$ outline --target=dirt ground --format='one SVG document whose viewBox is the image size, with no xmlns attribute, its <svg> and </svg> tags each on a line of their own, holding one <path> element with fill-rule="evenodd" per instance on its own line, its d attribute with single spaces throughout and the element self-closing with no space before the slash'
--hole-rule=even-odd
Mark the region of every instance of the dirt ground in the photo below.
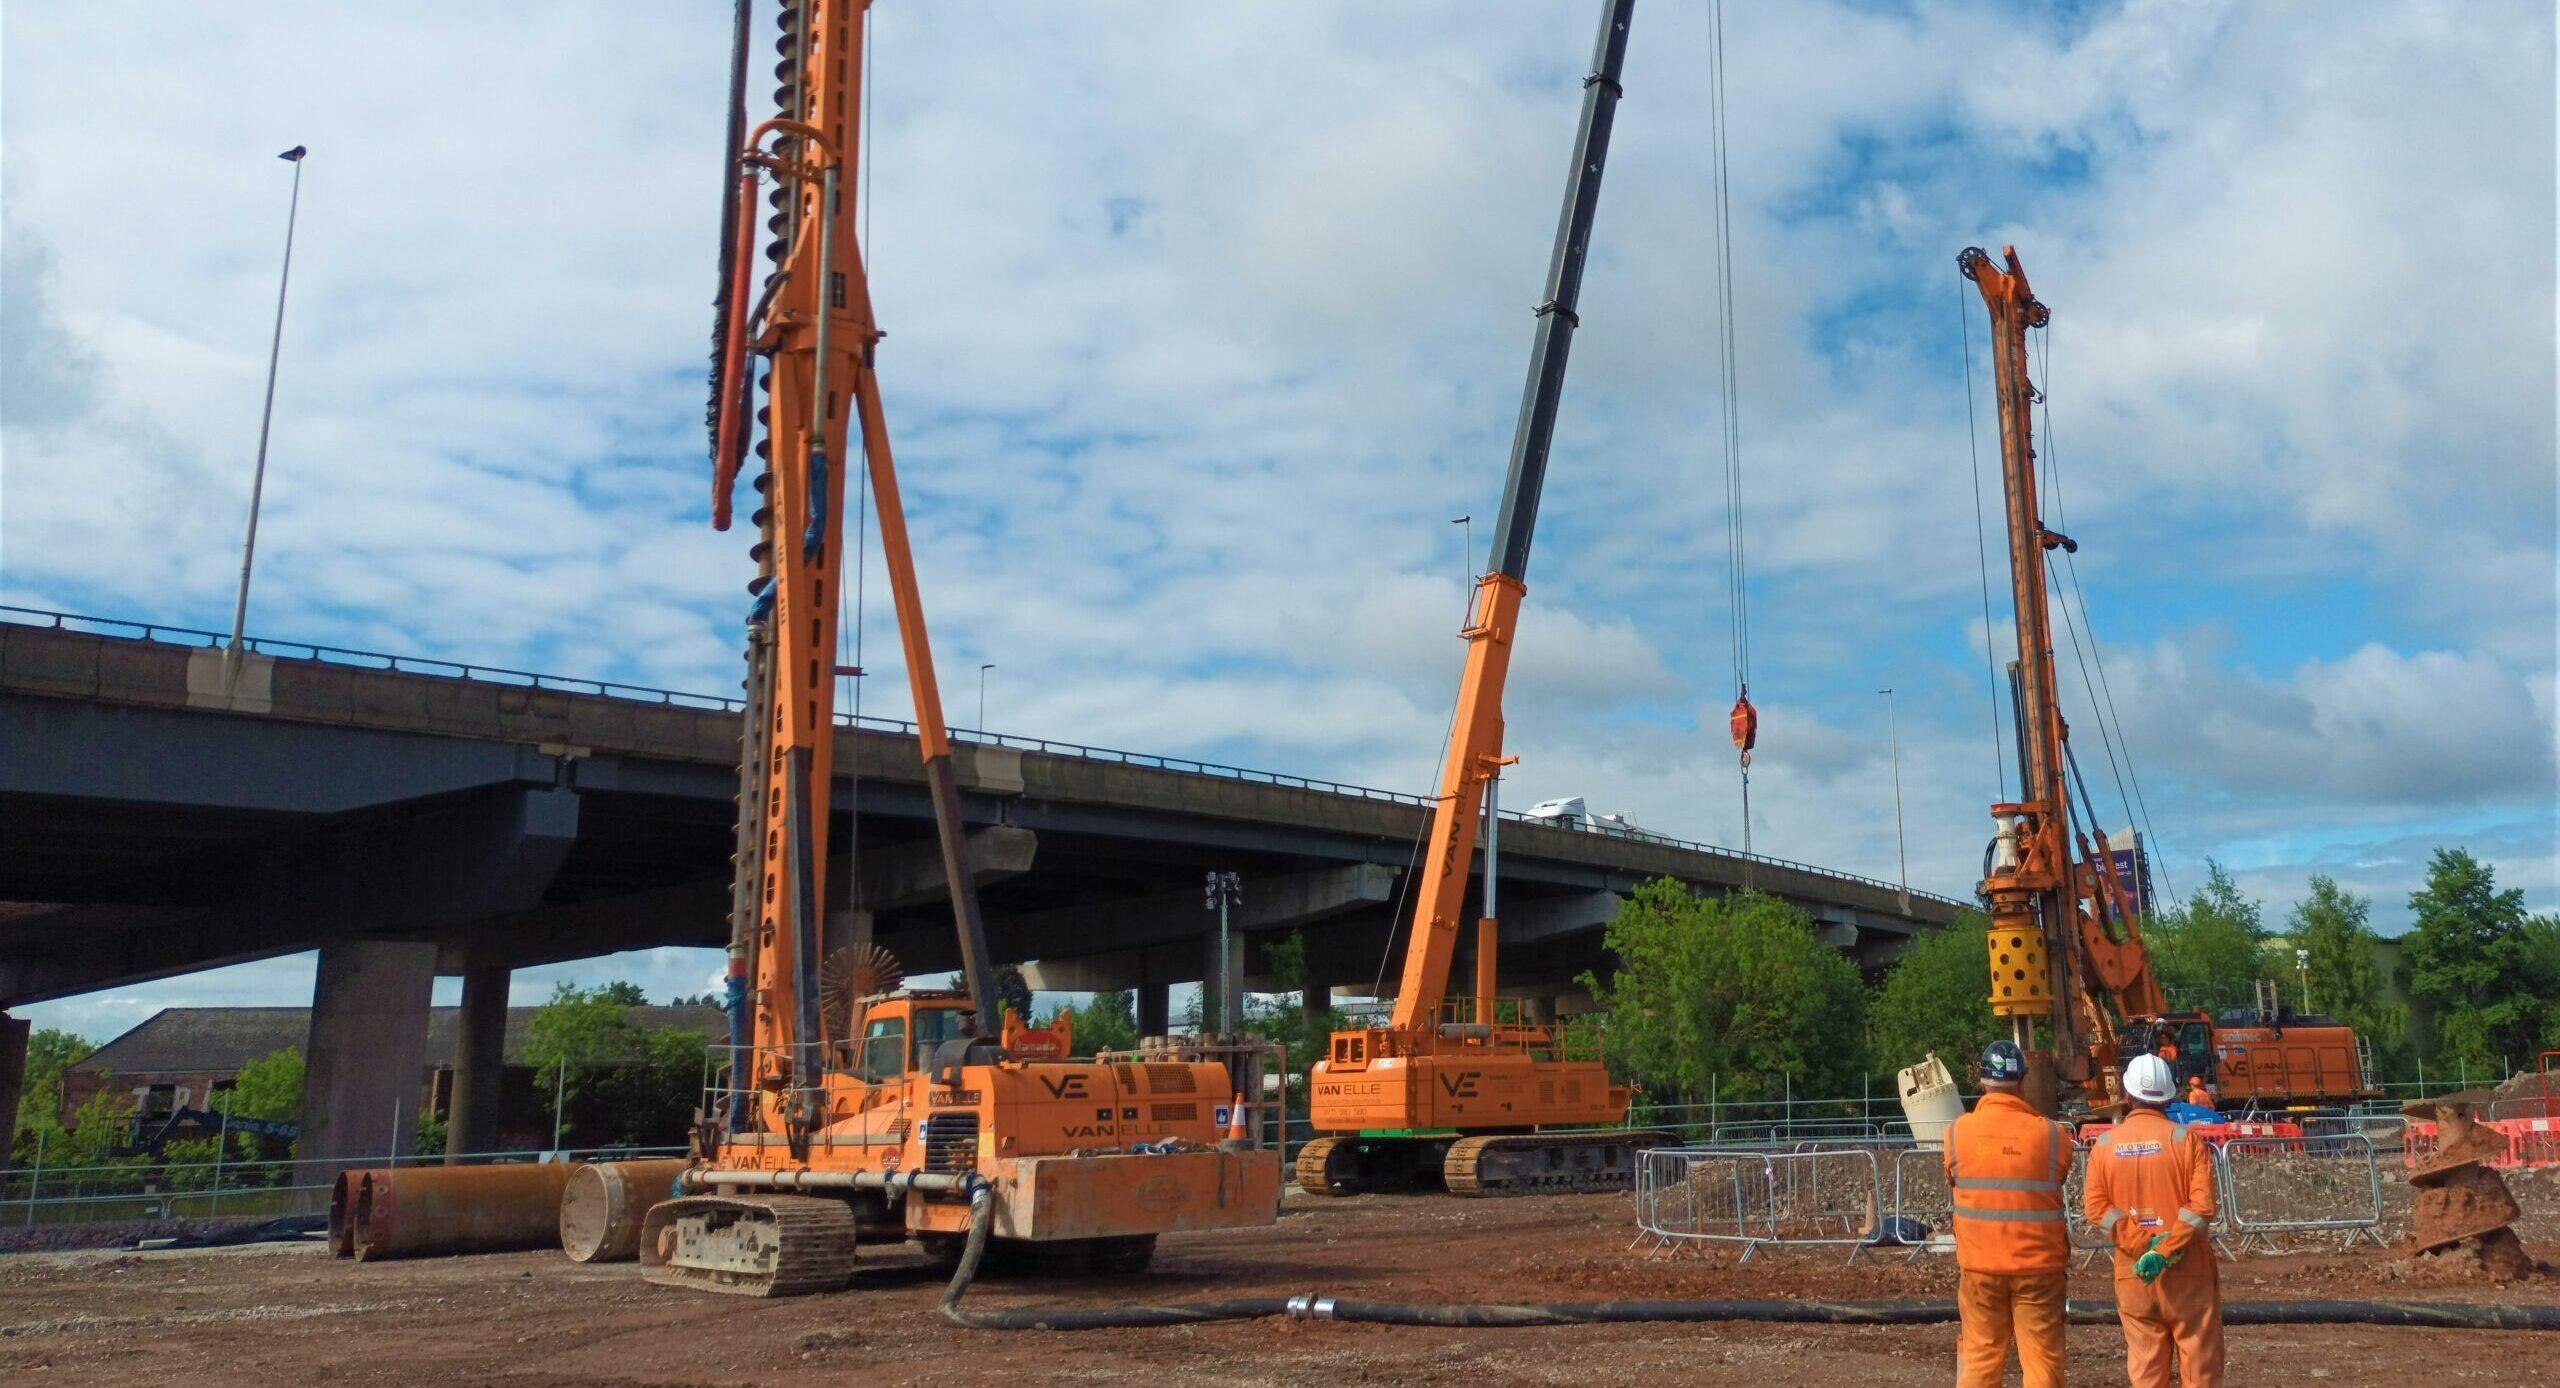
<svg viewBox="0 0 2560 1388">
<path fill-rule="evenodd" d="M 1281 1322 L 1066 1334 L 953 1331 L 932 1315 L 940 1284 L 910 1252 L 881 1249 L 847 1293 L 766 1303 L 645 1286 L 631 1265 L 576 1266 L 551 1252 L 360 1264 L 329 1259 L 316 1242 L 178 1253 L 36 1252 L 0 1257 L 0 1382 L 12 1384 L 409 1384 L 608 1385 L 1053 1383 L 1415 1384 L 1686 1383 L 1939 1386 L 1951 1380 L 1953 1327 L 1612 1326 L 1460 1331 Z M 1663 1259 L 1633 1253 L 1628 1197 L 1567 1196 L 1501 1201 L 1379 1196 L 1340 1201 L 1291 1199 L 1273 1230 L 1167 1239 L 1152 1272 L 1117 1282 L 983 1282 L 971 1299 L 984 1305 L 1153 1301 L 1311 1292 L 1385 1300 L 1587 1300 L 1617 1298 L 1946 1297 L 1955 1275 L 1944 1259 L 1864 1254 L 1852 1265 L 1837 1250 Z M 2560 1336 L 2348 1327 L 2241 1328 L 2230 1332 L 2234 1383 L 2560 1383 Z M 2225 1263 L 2225 1293 L 2234 1300 L 2371 1297 L 2560 1303 L 2560 1279 L 2502 1286 L 2370 1246 Z M 2071 1330 L 2072 1382 L 2122 1383 L 2121 1340 L 2111 1327 Z M 2560 1226 L 2538 1218 L 2521 1231 L 2539 1260 L 2560 1262 Z M 2074 1298 L 2109 1298 L 2104 1264 L 2074 1275 Z"/>
</svg>

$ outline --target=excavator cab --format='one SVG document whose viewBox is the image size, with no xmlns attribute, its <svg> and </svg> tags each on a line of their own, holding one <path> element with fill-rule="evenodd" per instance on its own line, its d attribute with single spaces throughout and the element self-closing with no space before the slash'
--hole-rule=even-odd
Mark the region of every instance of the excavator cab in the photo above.
<svg viewBox="0 0 2560 1388">
<path fill-rule="evenodd" d="M 940 1045 L 969 1035 L 972 1009 L 965 993 L 938 992 L 903 992 L 864 1000 L 862 1033 L 856 1048 L 853 1068 L 857 1078 L 874 1083 L 889 1081 L 909 1072 L 926 1070 Z"/>
</svg>

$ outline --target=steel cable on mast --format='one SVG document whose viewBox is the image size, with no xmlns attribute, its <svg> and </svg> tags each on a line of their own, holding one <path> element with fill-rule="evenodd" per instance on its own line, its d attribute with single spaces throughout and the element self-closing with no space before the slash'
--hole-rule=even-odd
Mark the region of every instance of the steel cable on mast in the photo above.
<svg viewBox="0 0 2560 1388">
<path fill-rule="evenodd" d="M 1968 439 L 1973 481 L 1972 494 L 1977 531 L 1977 551 L 1984 625 L 1983 636 L 1991 732 L 1998 803 L 2007 801 L 2005 750 L 2001 731 L 2000 688 L 1988 574 L 1986 521 L 1983 501 L 1969 330 L 1969 308 L 1964 284 L 1958 283 L 1959 317 L 1967 407 Z"/>
<path fill-rule="evenodd" d="M 1753 837 L 1749 793 L 1749 769 L 1757 731 L 1757 713 L 1749 699 L 1750 666 L 1746 539 L 1742 508 L 1742 464 L 1733 265 L 1729 135 L 1722 0 L 1712 0 L 1709 9 L 1710 124 L 1714 149 L 1713 188 L 1719 318 L 1717 341 L 1727 533 L 1727 599 L 1729 607 L 1729 646 L 1737 697 L 1728 722 L 1738 755 L 1744 854 L 1751 854 Z"/>
<path fill-rule="evenodd" d="M 2084 693 L 2090 694 L 2093 714 L 2098 714 L 2102 739 L 2114 725 L 2107 751 L 2129 819 L 2136 816 L 2147 845 L 2146 855 L 2158 865 L 2161 884 L 2170 901 L 2179 899 L 2164 861 L 2160 860 L 2158 838 L 2139 783 L 2138 766 L 2114 700 L 2076 566 L 2076 555 L 2065 549 L 2063 559 L 2081 629 L 2087 633 L 2089 660 L 2097 675 L 2093 691 L 2087 669 L 2083 670 Z M 2044 379 L 2045 445 L 2053 508 L 2057 523 L 2068 531 L 2054 428 L 2051 417 L 2050 324 L 2046 325 L 2039 338 L 2040 372 Z M 2119 771 L 2114 768 L 2117 745 L 2121 744 L 2123 764 Z M 2062 602 L 2058 586 L 2055 595 L 2069 622 L 2070 606 Z M 2075 655 L 2080 637 L 2075 633 Z"/>
</svg>

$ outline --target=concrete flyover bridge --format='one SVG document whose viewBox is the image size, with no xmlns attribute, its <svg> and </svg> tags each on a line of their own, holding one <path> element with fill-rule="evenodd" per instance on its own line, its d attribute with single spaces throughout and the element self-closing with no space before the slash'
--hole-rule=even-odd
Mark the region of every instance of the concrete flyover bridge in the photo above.
<svg viewBox="0 0 2560 1388">
<path fill-rule="evenodd" d="M 310 1044 L 305 1155 L 377 1155 L 398 1097 L 417 1091 L 432 979 L 460 974 L 464 995 L 453 1146 L 472 1148 L 476 1076 L 495 1077 L 509 971 L 529 965 L 657 946 L 725 943 L 739 713 L 730 699 L 269 640 L 252 641 L 229 681 L 216 634 L 0 607 L 0 1008 L 307 949 L 320 951 Z M 1241 972 L 1254 979 L 1263 943 L 1302 931 L 1315 1003 L 1343 984 L 1365 993 L 1379 973 L 1426 797 L 1175 758 L 958 729 L 956 757 L 993 950 L 1044 988 L 1136 988 L 1148 1027 L 1165 1024 L 1168 987 L 1214 971 L 1215 920 L 1202 904 L 1203 873 L 1230 869 L 1243 877 Z M 1817 867 L 1657 837 L 1615 836 L 1514 820 L 1502 828 L 1505 991 L 1570 1008 L 1575 974 L 1602 962 L 1601 928 L 1637 882 L 1668 875 L 1707 891 L 1752 886 L 1804 904 L 1827 940 L 1873 968 L 1962 904 Z M 856 777 L 837 803 L 830 939 L 873 935 L 917 973 L 957 967 L 912 725 L 868 718 L 839 728 L 838 762 Z M 23 1025 L 0 1031 L 0 1083 L 14 1073 Z"/>
</svg>

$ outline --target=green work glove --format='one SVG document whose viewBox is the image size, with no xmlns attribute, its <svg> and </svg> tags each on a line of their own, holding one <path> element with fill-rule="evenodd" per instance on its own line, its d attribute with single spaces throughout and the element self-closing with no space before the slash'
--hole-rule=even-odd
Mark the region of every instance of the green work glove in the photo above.
<svg viewBox="0 0 2560 1388">
<path fill-rule="evenodd" d="M 2135 1259 L 2133 1270 L 2138 1279 L 2147 1284 L 2153 1282 L 2177 1262 L 2177 1256 L 2158 1251 L 2163 1236 L 2154 1236 L 2143 1253 Z"/>
</svg>

